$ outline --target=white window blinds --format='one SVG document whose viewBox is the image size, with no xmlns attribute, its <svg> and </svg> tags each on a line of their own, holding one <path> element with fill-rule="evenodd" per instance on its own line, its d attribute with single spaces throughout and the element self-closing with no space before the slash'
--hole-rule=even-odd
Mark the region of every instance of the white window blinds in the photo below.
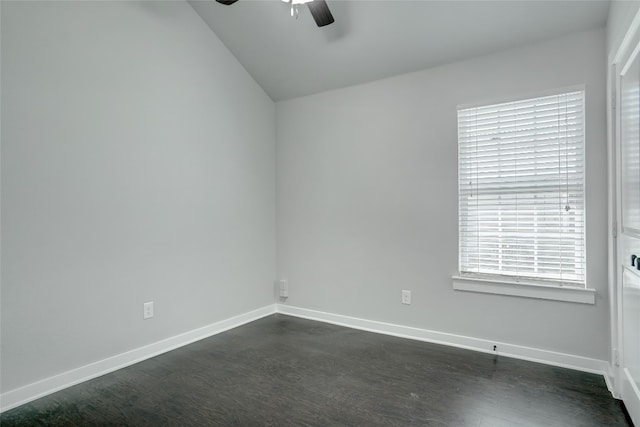
<svg viewBox="0 0 640 427">
<path fill-rule="evenodd" d="M 568 93 L 494 105 L 458 110 L 459 165 L 459 216 L 460 272 L 464 274 L 513 276 L 519 278 L 552 280 L 583 287 L 585 282 L 584 136 L 584 90 Z"/>
</svg>

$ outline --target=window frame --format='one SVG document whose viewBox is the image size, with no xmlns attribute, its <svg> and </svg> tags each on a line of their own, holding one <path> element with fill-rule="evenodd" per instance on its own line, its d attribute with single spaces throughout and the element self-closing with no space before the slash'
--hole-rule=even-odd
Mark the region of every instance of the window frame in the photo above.
<svg viewBox="0 0 640 427">
<path fill-rule="evenodd" d="M 586 266 L 587 250 L 586 215 L 587 197 L 586 186 L 587 174 L 586 167 L 587 135 L 586 130 L 587 126 L 586 117 L 588 99 L 585 84 L 573 86 L 510 97 L 471 104 L 457 106 L 456 112 L 466 109 L 491 106 L 511 102 L 526 101 L 532 99 L 565 94 L 579 91 L 583 91 L 583 109 L 582 174 L 582 188 L 585 220 L 583 232 L 584 256 L 584 283 L 564 282 L 555 279 L 512 276 L 507 274 L 462 273 L 462 241 L 460 221 L 460 199 L 461 193 L 458 181 L 457 195 L 458 211 L 458 274 L 452 277 L 453 289 L 460 291 L 466 291 L 563 301 L 590 304 L 595 304 L 595 290 L 587 288 L 587 270 Z M 459 168 L 460 137 L 457 133 L 456 143 L 458 148 L 457 167 Z M 460 180 L 460 170 L 458 169 L 458 180 Z M 458 118 L 455 119 L 458 127 Z"/>
</svg>

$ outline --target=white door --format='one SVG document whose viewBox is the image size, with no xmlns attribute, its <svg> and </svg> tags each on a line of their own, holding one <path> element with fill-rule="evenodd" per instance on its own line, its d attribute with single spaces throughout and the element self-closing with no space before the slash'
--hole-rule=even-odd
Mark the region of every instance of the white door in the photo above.
<svg viewBox="0 0 640 427">
<path fill-rule="evenodd" d="M 619 200 L 618 209 L 618 221 L 620 225 L 618 240 L 617 276 L 619 301 L 618 307 L 621 312 L 619 317 L 620 343 L 621 352 L 619 377 L 621 381 L 620 393 L 634 424 L 640 427 L 640 199 L 640 42 L 629 43 L 615 65 L 618 97 L 617 113 L 618 121 L 618 129 L 616 141 L 616 150 L 618 154 L 618 166 L 617 179 Z"/>
</svg>

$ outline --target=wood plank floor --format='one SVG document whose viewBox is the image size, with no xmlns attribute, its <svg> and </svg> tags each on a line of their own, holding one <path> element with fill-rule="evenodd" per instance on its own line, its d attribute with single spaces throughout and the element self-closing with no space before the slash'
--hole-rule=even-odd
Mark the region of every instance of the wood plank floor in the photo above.
<svg viewBox="0 0 640 427">
<path fill-rule="evenodd" d="M 629 426 L 619 402 L 611 397 L 601 376 L 454 348 L 376 334 L 280 315 L 274 315 L 56 393 L 2 414 L 0 425 L 75 426 L 120 425 L 125 426 L 470 426 L 476 427 L 569 426 Z"/>
</svg>

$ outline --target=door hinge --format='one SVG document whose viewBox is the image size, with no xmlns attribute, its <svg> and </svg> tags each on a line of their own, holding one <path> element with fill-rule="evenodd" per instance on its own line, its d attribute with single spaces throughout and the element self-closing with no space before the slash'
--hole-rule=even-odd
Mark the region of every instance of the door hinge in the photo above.
<svg viewBox="0 0 640 427">
<path fill-rule="evenodd" d="M 617 99 L 616 92 L 617 91 L 613 90 L 611 95 L 612 101 L 612 109 L 617 109 Z"/>
<path fill-rule="evenodd" d="M 617 238 L 617 221 L 614 221 L 612 225 L 612 230 L 611 230 L 613 238 Z"/>
<path fill-rule="evenodd" d="M 613 354 L 613 362 L 615 366 L 620 366 L 619 353 L 618 349 L 614 348 L 612 352 Z"/>
</svg>

